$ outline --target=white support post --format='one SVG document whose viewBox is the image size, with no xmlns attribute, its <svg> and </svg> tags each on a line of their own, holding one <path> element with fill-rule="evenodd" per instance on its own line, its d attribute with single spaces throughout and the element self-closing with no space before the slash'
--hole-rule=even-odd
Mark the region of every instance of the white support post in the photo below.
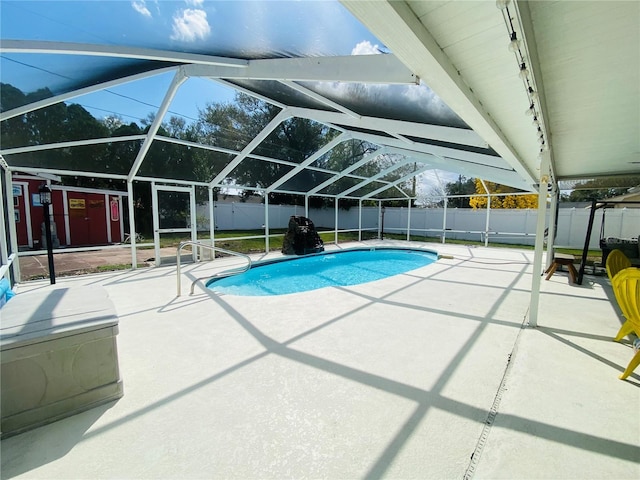
<svg viewBox="0 0 640 480">
<path fill-rule="evenodd" d="M 20 186 L 22 193 L 24 201 L 25 215 L 24 221 L 26 224 L 28 245 L 31 249 L 34 246 L 33 241 L 33 234 L 31 213 L 31 204 L 30 197 L 31 193 L 29 189 L 29 185 L 28 182 L 22 183 L 17 182 L 13 182 L 12 185 L 16 185 Z M 12 191 L 13 194 L 13 188 Z M 6 229 L 5 232 L 6 235 Z"/>
<path fill-rule="evenodd" d="M 358 233 L 359 233 L 358 237 L 358 241 L 362 241 L 362 201 L 360 198 L 359 202 L 359 206 L 358 229 Z"/>
<path fill-rule="evenodd" d="M 17 232 L 15 221 L 9 221 L 9 240 L 11 247 L 11 252 L 17 255 L 19 250 Z M 13 206 L 13 194 L 12 183 L 13 173 L 9 170 L 6 175 L 7 199 L 9 206 Z M 12 264 L 14 275 L 14 279 L 20 279 L 20 267 L 18 258 L 16 257 Z M 11 212 L 9 219 L 15 218 L 13 212 Z M 9 250 L 7 252 L 8 255 Z"/>
<path fill-rule="evenodd" d="M 67 189 L 62 191 L 63 211 L 65 235 L 66 246 L 70 246 L 72 241 L 71 234 L 70 223 L 70 219 L 68 199 L 68 193 Z"/>
<path fill-rule="evenodd" d="M 107 239 L 108 243 L 112 243 L 111 217 L 110 212 L 110 201 L 109 194 L 105 194 L 104 196 L 105 210 L 106 223 L 107 235 Z"/>
<path fill-rule="evenodd" d="M 118 205 L 119 223 L 120 237 L 119 243 L 120 241 L 120 243 L 124 241 L 124 219 L 123 212 L 122 199 L 122 195 L 118 195 L 117 197 Z"/>
<path fill-rule="evenodd" d="M 334 242 L 337 246 L 338 244 L 338 220 L 339 222 L 338 214 L 339 202 L 339 198 L 336 196 L 334 200 L 334 207 L 335 212 L 334 225 L 335 230 L 334 235 Z"/>
<path fill-rule="evenodd" d="M 2 225 L 2 253 L 3 251 L 2 263 L 7 265 L 10 252 L 18 254 L 18 240 L 16 226 L 14 219 L 13 202 L 13 178 L 12 173 L 9 169 L 3 157 L 0 154 L 0 165 L 5 171 L 5 184 L 2 186 L 0 185 L 0 212 L 4 212 L 6 207 L 9 220 L 8 224 L 9 232 L 9 245 L 6 241 L 7 233 L 5 229 L 4 222 L 0 222 Z M 16 256 L 11 267 L 13 271 L 14 280 L 20 281 L 20 270 L 18 257 Z M 2 203 L 2 187 L 6 188 L 7 205 L 5 207 Z M 26 195 L 27 192 L 22 193 Z"/>
<path fill-rule="evenodd" d="M 210 242 L 212 247 L 215 247 L 215 214 L 214 196 L 213 187 L 209 186 L 208 188 L 209 210 L 209 226 Z M 215 259 L 215 250 L 212 250 L 211 255 L 212 253 L 212 259 Z"/>
<path fill-rule="evenodd" d="M 411 223 L 411 199 L 409 199 L 408 202 L 408 209 L 407 228 L 407 241 L 410 241 Z"/>
<path fill-rule="evenodd" d="M 491 196 L 487 187 L 484 181 L 485 180 L 480 179 L 484 189 L 487 194 L 486 220 L 485 225 L 485 247 L 489 246 L 488 245 L 489 235 L 490 213 L 490 208 Z"/>
<path fill-rule="evenodd" d="M 269 253 L 270 249 L 269 240 L 269 203 L 268 196 L 269 198 L 268 192 L 265 191 L 265 247 L 265 253 Z"/>
<path fill-rule="evenodd" d="M 447 214 L 448 198 L 445 194 L 444 201 L 443 215 L 442 232 L 442 243 L 445 244 L 446 232 L 447 218 Z"/>
<path fill-rule="evenodd" d="M 136 245 L 135 216 L 135 202 L 133 189 L 133 185 L 132 181 L 128 180 L 127 183 L 128 200 L 129 218 L 129 229 L 130 233 L 129 236 L 131 248 L 131 253 L 132 261 L 131 259 L 132 268 L 134 271 L 137 267 Z"/>
<path fill-rule="evenodd" d="M 304 209 L 305 215 L 303 215 L 307 218 L 309 218 L 309 195 L 305 195 L 305 200 Z"/>
<path fill-rule="evenodd" d="M 529 326 L 536 327 L 538 318 L 540 292 L 542 273 L 542 260 L 544 244 L 544 237 L 547 187 L 549 179 L 550 154 L 548 150 L 541 154 L 540 176 L 536 233 L 534 258 L 532 276 L 532 282 L 529 313 Z"/>
<path fill-rule="evenodd" d="M 153 231 L 154 244 L 155 256 L 155 264 L 157 267 L 161 266 L 160 245 L 160 229 L 159 216 L 158 193 L 156 183 L 152 181 L 151 185 L 152 189 L 152 199 Z"/>
<path fill-rule="evenodd" d="M 558 191 L 558 186 L 554 182 L 551 194 L 551 199 L 549 221 L 548 229 L 546 255 L 545 270 L 550 267 L 554 256 L 555 248 L 554 241 L 555 243 L 556 229 L 556 218 L 558 207 L 558 199 L 557 195 Z"/>
<path fill-rule="evenodd" d="M 569 245 L 573 245 L 572 241 L 574 236 L 573 233 L 573 228 L 574 216 L 576 211 L 576 207 L 572 207 L 570 211 L 569 226 L 568 230 L 569 234 L 569 236 L 567 244 Z"/>
<path fill-rule="evenodd" d="M 487 203 L 486 217 L 485 228 L 485 247 L 488 247 L 489 239 L 490 214 L 491 210 L 490 203 L 490 199 L 491 197 L 489 193 L 489 197 Z"/>
<path fill-rule="evenodd" d="M 196 194 L 195 189 L 195 185 L 191 185 L 191 191 L 189 192 L 190 200 L 190 221 L 191 237 L 191 241 L 197 242 L 197 230 L 196 203 L 195 196 Z M 196 248 L 192 248 L 192 258 L 195 263 L 198 259 L 202 255 L 198 255 L 198 251 L 202 249 L 200 247 Z"/>
<path fill-rule="evenodd" d="M 381 236 L 381 225 L 382 213 L 381 206 L 382 208 L 382 203 L 380 200 L 378 203 L 378 231 L 377 235 L 379 240 Z"/>
<path fill-rule="evenodd" d="M 8 264 L 9 253 L 8 245 L 6 241 L 7 237 L 5 227 L 5 223 L 3 220 L 0 224 L 0 251 L 1 255 L 0 260 L 0 265 L 4 265 Z M 13 211 L 9 211 L 13 203 L 13 191 L 11 182 L 8 183 L 6 187 L 8 200 L 12 202 L 7 204 L 7 216 L 9 219 L 9 223 L 15 223 Z M 6 185 L 0 184 L 0 212 L 2 212 L 3 217 L 5 217 L 4 213 L 5 207 L 3 199 L 4 199 L 3 191 Z M 6 172 L 6 177 L 10 178 L 8 169 Z"/>
<path fill-rule="evenodd" d="M 446 188 L 443 185 L 437 170 L 434 170 L 434 173 L 439 185 L 441 190 L 444 194 L 443 199 L 443 218 L 442 231 L 441 240 L 442 244 L 445 244 L 446 233 L 446 228 L 447 208 L 448 200 Z"/>
</svg>

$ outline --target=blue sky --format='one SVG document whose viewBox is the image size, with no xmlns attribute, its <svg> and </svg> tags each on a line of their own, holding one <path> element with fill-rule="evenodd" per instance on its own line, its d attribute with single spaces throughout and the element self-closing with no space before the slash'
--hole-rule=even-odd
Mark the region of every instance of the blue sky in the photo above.
<svg viewBox="0 0 640 480">
<path fill-rule="evenodd" d="M 167 73 L 148 79 L 119 86 L 74 99 L 72 102 L 80 104 L 89 111 L 97 118 L 103 118 L 107 116 L 120 116 L 125 123 L 134 122 L 138 123 L 150 113 L 155 113 L 162 102 L 164 93 L 172 80 L 173 74 Z M 178 91 L 169 109 L 168 116 L 182 116 L 188 123 L 197 119 L 199 110 L 203 110 L 208 103 L 227 102 L 233 100 L 235 91 L 210 80 L 199 78 L 193 78 L 186 81 Z"/>
<path fill-rule="evenodd" d="M 247 58 L 341 55 L 381 53 L 386 48 L 336 0 L 311 1 L 305 0 L 230 0 L 226 1 L 182 0 L 177 1 L 157 0 L 1 0 L 0 5 L 0 34 L 3 40 L 40 40 L 129 46 Z M 47 86 L 57 94 L 84 78 L 99 78 L 104 69 L 127 63 L 99 57 L 82 57 L 65 55 L 5 54 L 0 59 L 0 81 L 11 84 L 27 93 Z M 137 122 L 156 112 L 172 79 L 171 73 L 121 85 L 74 99 L 70 102 L 82 104 L 94 117 L 118 116 L 126 123 Z M 236 91 L 207 79 L 193 78 L 182 85 L 171 104 L 168 115 L 183 116 L 188 122 L 196 119 L 200 110 L 210 103 L 232 101 Z M 449 115 L 448 109 L 427 87 L 418 91 L 414 87 L 404 100 L 414 108 L 440 110 L 443 115 Z M 371 86 L 378 90 L 384 86 Z"/>
<path fill-rule="evenodd" d="M 350 55 L 359 44 L 374 48 L 380 43 L 336 1 L 279 1 L 273 0 L 212 2 L 200 0 L 165 1 L 161 0 L 45 1 L 19 0 L 3 0 L 0 4 L 0 32 L 3 39 L 40 40 L 134 46 L 227 56 L 241 55 L 250 58 L 262 57 L 266 51 L 277 56 Z M 27 93 L 45 86 L 62 92 L 66 85 L 80 77 L 99 74 L 106 59 L 85 57 L 30 55 L 5 55 L 0 66 L 3 82 L 12 84 Z M 108 115 L 120 115 L 125 122 L 138 121 L 158 108 L 171 78 L 169 74 L 112 88 L 106 91 L 75 99 L 98 118 Z M 173 114 L 183 115 L 188 120 L 195 118 L 208 102 L 224 102 L 233 99 L 233 90 L 205 79 L 191 79 L 180 88 L 170 109 Z"/>
</svg>

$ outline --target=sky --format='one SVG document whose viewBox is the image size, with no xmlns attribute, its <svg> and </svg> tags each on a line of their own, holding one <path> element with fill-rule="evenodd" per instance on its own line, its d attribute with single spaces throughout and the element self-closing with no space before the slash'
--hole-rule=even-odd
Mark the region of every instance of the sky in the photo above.
<svg viewBox="0 0 640 480">
<path fill-rule="evenodd" d="M 238 53 L 249 58 L 259 57 L 268 51 L 277 56 L 349 55 L 361 44 L 379 45 L 378 41 L 336 1 L 234 1 L 212 2 L 197 0 L 171 1 L 147 0 L 60 1 L 4 0 L 0 3 L 0 31 L 3 39 L 39 40 L 132 46 L 228 56 Z M 106 59 L 86 57 L 5 54 L 0 65 L 3 82 L 12 84 L 26 93 L 45 86 L 61 92 L 80 77 L 99 76 Z M 84 105 L 97 117 L 115 113 L 128 120 L 141 119 L 159 106 L 171 78 L 171 74 L 112 88 L 108 91 L 73 100 Z M 197 117 L 198 111 L 208 103 L 231 100 L 235 94 L 232 90 L 208 80 L 191 79 L 179 89 L 170 110 L 188 119 Z"/>
<path fill-rule="evenodd" d="M 335 0 L 313 1 L 243 0 L 214 2 L 199 0 L 81 0 L 71 1 L 1 0 L 0 5 L 0 32 L 2 39 L 40 40 L 128 46 L 211 54 L 221 56 L 259 58 L 267 52 L 276 57 L 377 54 L 387 51 L 385 47 L 340 4 Z M 113 60 L 101 57 L 31 54 L 3 54 L 0 60 L 1 81 L 15 86 L 27 93 L 46 86 L 58 94 L 84 78 L 99 79 L 108 68 L 127 67 L 128 60 Z M 174 74 L 168 73 L 121 85 L 73 99 L 97 118 L 116 116 L 126 123 L 141 121 L 157 111 Z M 210 103 L 229 102 L 234 98 L 235 90 L 208 79 L 191 77 L 179 89 L 169 109 L 168 115 L 180 116 L 189 122 L 197 119 L 198 113 Z M 439 115 L 449 115 L 450 111 L 428 88 L 408 89 L 401 97 L 405 105 L 431 110 Z M 328 83 L 323 86 L 330 94 L 349 95 L 346 85 Z M 385 86 L 370 86 L 371 93 L 380 93 Z"/>
</svg>

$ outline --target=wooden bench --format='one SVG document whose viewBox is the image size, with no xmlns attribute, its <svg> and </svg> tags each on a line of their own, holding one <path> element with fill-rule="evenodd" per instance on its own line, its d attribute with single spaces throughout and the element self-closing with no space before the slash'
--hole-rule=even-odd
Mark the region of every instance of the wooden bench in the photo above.
<svg viewBox="0 0 640 480">
<path fill-rule="evenodd" d="M 1 377 L 1 437 L 5 438 L 86 410 L 121 397 L 123 392 L 119 369 L 116 341 L 118 330 L 118 317 L 105 289 L 96 286 L 82 287 L 49 289 L 49 288 L 18 294 L 0 309 Z"/>
<path fill-rule="evenodd" d="M 569 275 L 569 279 L 570 283 L 576 283 L 578 274 L 575 268 L 574 264 L 575 260 L 575 256 L 570 254 L 555 253 L 552 263 L 546 271 L 547 275 L 545 279 L 549 280 L 551 276 L 555 273 L 556 269 L 561 266 L 567 266 Z"/>
</svg>

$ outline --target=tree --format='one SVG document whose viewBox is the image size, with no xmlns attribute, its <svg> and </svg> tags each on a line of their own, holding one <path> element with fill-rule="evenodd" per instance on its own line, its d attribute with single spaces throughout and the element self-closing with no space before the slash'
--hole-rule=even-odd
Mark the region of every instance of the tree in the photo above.
<svg viewBox="0 0 640 480">
<path fill-rule="evenodd" d="M 579 202 L 590 202 L 593 200 L 600 200 L 626 194 L 629 188 L 640 185 L 640 175 L 630 175 L 623 177 L 617 177 L 613 179 L 610 177 L 595 179 L 582 182 L 577 184 L 568 196 L 563 196 L 562 201 Z"/>
<path fill-rule="evenodd" d="M 227 181 L 232 184 L 267 188 L 295 167 L 290 164 L 300 164 L 314 154 L 339 134 L 337 130 L 311 120 L 293 117 L 282 122 L 252 151 L 252 155 L 271 158 L 277 162 L 247 158 L 230 173 Z M 233 103 L 209 104 L 201 113 L 198 124 L 204 143 L 240 151 L 263 131 L 264 127 L 279 113 L 280 109 L 255 98 L 238 93 Z M 365 141 L 352 139 L 341 143 L 313 163 L 314 167 L 340 172 L 378 147 Z M 331 174 L 305 168 L 281 186 L 284 190 L 304 192 L 330 178 Z M 357 174 L 361 176 L 372 176 L 399 160 L 387 154 L 358 168 Z M 304 200 L 302 195 L 273 192 L 269 194 L 269 203 L 301 204 Z M 323 190 L 324 194 L 338 194 L 360 181 L 345 178 Z M 316 207 L 333 205 L 333 200 L 321 197 L 312 197 L 310 205 Z M 392 181 L 404 175 L 408 167 L 401 167 L 384 178 Z M 347 199 L 339 201 L 342 209 L 357 204 L 356 200 Z"/>
<path fill-rule="evenodd" d="M 290 164 L 300 164 L 337 136 L 340 131 L 311 120 L 293 117 L 282 122 L 252 151 L 252 155 L 275 159 L 276 163 L 248 157 L 230 173 L 226 180 L 231 184 L 244 185 L 260 188 L 267 188 L 295 167 Z M 201 113 L 198 124 L 202 142 L 238 151 L 244 149 L 280 111 L 278 107 L 238 92 L 233 103 L 209 104 Z M 314 162 L 313 166 L 338 173 L 361 159 L 366 155 L 376 150 L 377 146 L 363 140 L 351 139 L 339 144 Z M 285 190 L 305 192 L 331 178 L 332 174 L 304 168 L 280 187 Z M 403 160 L 404 156 L 387 154 L 378 157 L 357 169 L 353 174 L 362 177 L 371 177 Z M 362 181 L 345 176 L 337 182 L 323 189 L 321 193 L 337 195 Z M 304 200 L 302 195 L 270 192 L 269 203 L 301 204 Z M 397 181 L 415 169 L 415 163 L 401 165 L 387 174 L 382 180 L 389 182 Z M 313 196 L 310 204 L 315 207 L 333 205 L 333 199 Z M 375 190 L 385 184 L 380 182 L 372 182 L 355 195 Z M 397 190 L 392 187 L 377 197 L 399 197 Z M 357 200 L 343 198 L 340 202 L 341 209 L 357 204 Z M 411 181 L 402 183 L 397 186 L 411 196 Z"/>
<path fill-rule="evenodd" d="M 117 115 L 110 115 L 104 117 L 100 122 L 107 128 L 110 133 L 112 133 L 119 128 L 125 124 L 121 116 Z"/>
<path fill-rule="evenodd" d="M 465 177 L 459 174 L 457 181 L 448 183 L 445 186 L 445 193 L 450 196 L 459 195 L 470 195 L 476 192 L 474 179 Z M 447 199 L 447 206 L 455 208 L 470 208 L 469 201 L 469 197 L 455 197 L 453 198 Z"/>
<path fill-rule="evenodd" d="M 4 147 L 39 145 L 60 142 L 101 138 L 108 135 L 109 130 L 80 105 L 73 104 L 58 103 L 3 121 L 0 141 Z M 105 149 L 105 145 L 86 145 L 81 147 L 55 149 L 47 151 L 46 156 L 47 166 L 64 170 L 103 171 Z M 51 90 L 43 89 L 27 94 L 8 84 L 1 84 L 1 109 L 5 111 L 52 96 Z M 42 167 L 43 153 L 32 153 L 12 154 L 8 159 L 13 165 Z"/>
<path fill-rule="evenodd" d="M 537 208 L 538 204 L 538 194 L 527 194 L 525 195 L 514 195 L 492 196 L 490 205 L 492 209 L 518 209 Z M 520 190 L 507 186 L 487 181 L 483 181 L 489 191 L 485 190 L 481 179 L 475 178 L 475 192 L 482 195 L 470 197 L 469 203 L 471 207 L 475 209 L 480 208 L 486 208 L 488 199 L 486 195 L 488 193 L 518 193 Z"/>
</svg>

